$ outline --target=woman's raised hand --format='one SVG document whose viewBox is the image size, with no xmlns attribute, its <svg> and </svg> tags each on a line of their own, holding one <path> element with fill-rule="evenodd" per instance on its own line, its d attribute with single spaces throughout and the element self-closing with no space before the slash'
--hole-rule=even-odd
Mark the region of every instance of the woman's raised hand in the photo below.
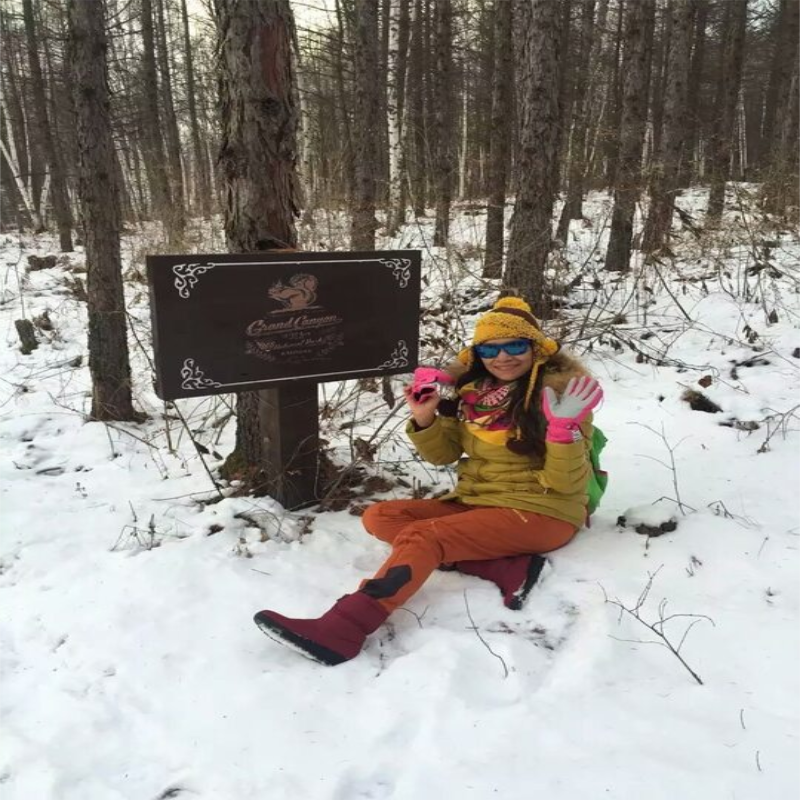
<svg viewBox="0 0 800 800">
<path fill-rule="evenodd" d="M 542 393 L 542 407 L 548 422 L 547 440 L 560 443 L 570 443 L 580 438 L 579 426 L 602 399 L 603 391 L 596 380 L 588 376 L 570 379 L 564 392 L 559 398 L 551 387 L 545 387 Z"/>
<path fill-rule="evenodd" d="M 416 400 L 413 395 L 413 386 L 410 384 L 405 386 L 403 390 L 405 397 L 413 418 L 418 427 L 423 428 L 429 427 L 433 422 L 435 418 L 437 409 L 442 398 L 439 392 L 435 391 L 426 395 L 421 400 Z"/>
</svg>

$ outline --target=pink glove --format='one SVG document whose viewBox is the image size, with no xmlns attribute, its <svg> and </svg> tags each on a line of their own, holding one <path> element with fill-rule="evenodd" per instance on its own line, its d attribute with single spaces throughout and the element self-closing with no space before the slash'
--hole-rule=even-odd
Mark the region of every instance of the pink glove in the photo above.
<svg viewBox="0 0 800 800">
<path fill-rule="evenodd" d="M 568 444 L 578 441 L 582 438 L 579 426 L 599 403 L 603 396 L 603 392 L 596 380 L 588 376 L 570 379 L 562 396 L 558 398 L 551 387 L 545 387 L 542 396 L 543 411 L 548 421 L 546 441 L 555 443 Z"/>
<path fill-rule="evenodd" d="M 452 376 L 436 368 L 428 367 L 418 367 L 415 371 L 411 390 L 413 399 L 418 402 L 424 402 L 429 396 L 437 391 L 439 384 L 450 385 L 455 382 Z"/>
</svg>

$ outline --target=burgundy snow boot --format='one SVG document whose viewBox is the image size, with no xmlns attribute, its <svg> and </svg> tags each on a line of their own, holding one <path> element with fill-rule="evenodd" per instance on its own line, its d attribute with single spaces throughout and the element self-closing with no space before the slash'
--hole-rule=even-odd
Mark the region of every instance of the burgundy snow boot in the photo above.
<svg viewBox="0 0 800 800">
<path fill-rule="evenodd" d="M 538 581 L 543 568 L 547 562 L 543 556 L 535 554 L 500 558 L 491 560 L 461 561 L 455 562 L 454 566 L 459 572 L 491 581 L 499 587 L 502 593 L 504 605 L 513 610 L 521 609 L 530 592 Z"/>
<path fill-rule="evenodd" d="M 340 598 L 328 612 L 315 619 L 299 619 L 289 618 L 270 610 L 259 611 L 254 617 L 255 624 L 268 636 L 323 664 L 336 665 L 354 658 L 361 650 L 367 635 L 375 631 L 388 617 L 388 613 L 378 601 L 360 591 Z"/>
</svg>

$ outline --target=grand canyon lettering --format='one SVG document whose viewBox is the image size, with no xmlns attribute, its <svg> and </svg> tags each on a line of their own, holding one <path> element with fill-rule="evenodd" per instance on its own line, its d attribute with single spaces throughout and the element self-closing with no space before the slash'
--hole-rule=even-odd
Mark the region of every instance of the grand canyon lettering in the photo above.
<svg viewBox="0 0 800 800">
<path fill-rule="evenodd" d="M 301 314 L 277 322 L 261 319 L 250 323 L 247 328 L 247 336 L 257 337 L 296 330 L 316 329 L 341 324 L 343 320 L 337 315 L 329 315 L 311 316 L 307 314 Z"/>
</svg>

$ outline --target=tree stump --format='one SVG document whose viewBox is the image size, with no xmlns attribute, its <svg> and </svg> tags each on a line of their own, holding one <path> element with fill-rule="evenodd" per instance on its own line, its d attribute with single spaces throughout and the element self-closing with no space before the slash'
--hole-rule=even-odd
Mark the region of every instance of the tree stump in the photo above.
<svg viewBox="0 0 800 800">
<path fill-rule="evenodd" d="M 50 255 L 42 257 L 34 255 L 29 255 L 27 259 L 28 263 L 28 271 L 38 271 L 44 269 L 54 268 L 57 263 L 56 255 Z"/>
<path fill-rule="evenodd" d="M 30 320 L 24 319 L 15 320 L 15 326 L 21 342 L 21 351 L 24 355 L 28 355 L 34 350 L 38 348 L 38 342 L 36 338 L 34 326 Z"/>
</svg>

